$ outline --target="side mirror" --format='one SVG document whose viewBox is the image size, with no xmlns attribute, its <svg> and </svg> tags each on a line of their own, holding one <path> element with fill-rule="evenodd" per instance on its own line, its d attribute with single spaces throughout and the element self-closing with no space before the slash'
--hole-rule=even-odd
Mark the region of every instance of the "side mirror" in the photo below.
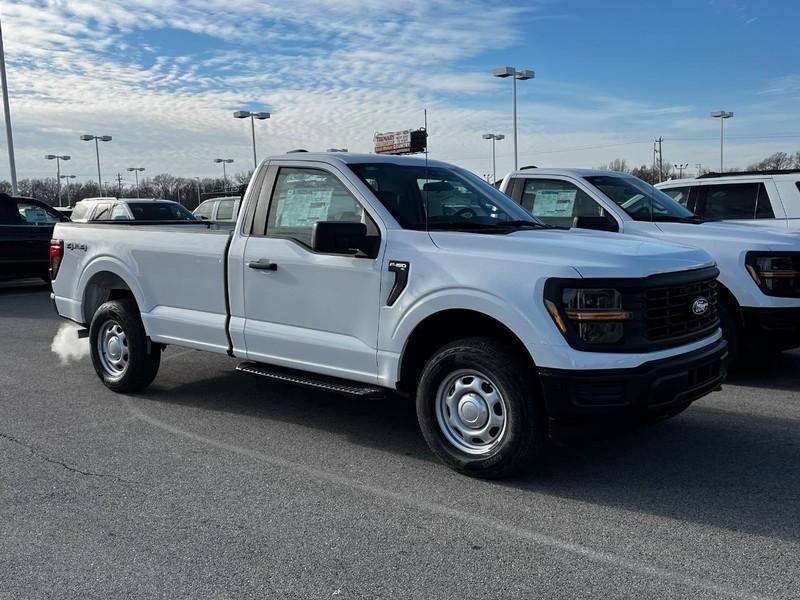
<svg viewBox="0 0 800 600">
<path fill-rule="evenodd" d="M 362 252 L 368 256 L 372 253 L 373 245 L 367 236 L 367 229 L 365 224 L 357 222 L 327 221 L 320 221 L 315 223 L 312 229 L 311 245 L 313 250 L 321 253 L 354 254 Z"/>
<path fill-rule="evenodd" d="M 574 228 L 590 229 L 613 232 L 618 232 L 619 228 L 615 220 L 608 216 L 580 216 L 574 218 L 572 226 Z"/>
</svg>

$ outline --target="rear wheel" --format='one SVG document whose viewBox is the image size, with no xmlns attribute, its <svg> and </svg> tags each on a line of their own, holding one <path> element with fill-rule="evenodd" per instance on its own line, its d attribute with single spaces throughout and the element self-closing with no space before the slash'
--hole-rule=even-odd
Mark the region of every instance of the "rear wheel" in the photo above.
<svg viewBox="0 0 800 600">
<path fill-rule="evenodd" d="M 510 476 L 529 467 L 541 454 L 545 439 L 544 416 L 529 367 L 508 346 L 490 338 L 469 338 L 446 345 L 430 358 L 421 375 L 416 398 L 418 418 L 423 435 L 436 456 L 454 470 L 474 477 L 497 478 Z"/>
<path fill-rule="evenodd" d="M 135 301 L 128 299 L 122 299 L 104 303 L 96 311 L 90 326 L 90 348 L 93 365 L 98 375 L 106 386 L 116 392 L 125 393 L 141 391 L 153 381 L 159 369 L 161 348 L 148 340 Z"/>
</svg>

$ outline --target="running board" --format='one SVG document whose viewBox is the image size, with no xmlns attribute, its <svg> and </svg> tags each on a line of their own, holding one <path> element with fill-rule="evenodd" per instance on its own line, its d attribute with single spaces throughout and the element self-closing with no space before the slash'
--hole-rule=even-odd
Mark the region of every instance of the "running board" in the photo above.
<svg viewBox="0 0 800 600">
<path fill-rule="evenodd" d="M 255 362 L 245 361 L 236 366 L 236 371 L 257 375 L 279 381 L 359 397 L 379 397 L 384 395 L 384 390 L 380 387 L 327 376 L 308 373 Z"/>
</svg>

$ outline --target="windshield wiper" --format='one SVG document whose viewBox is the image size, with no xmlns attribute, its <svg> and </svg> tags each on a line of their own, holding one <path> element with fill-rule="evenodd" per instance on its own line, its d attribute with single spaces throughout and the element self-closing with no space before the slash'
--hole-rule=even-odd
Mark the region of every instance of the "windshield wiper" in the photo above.
<svg viewBox="0 0 800 600">
<path fill-rule="evenodd" d="M 547 228 L 553 228 L 552 226 L 534 221 L 522 220 L 511 220 L 507 221 L 501 221 L 492 224 L 492 227 L 501 228 L 530 228 L 534 229 Z"/>
<path fill-rule="evenodd" d="M 648 215 L 649 218 L 642 219 L 661 222 L 676 222 L 698 224 L 708 221 L 696 215 L 687 216 L 667 215 Z"/>
</svg>

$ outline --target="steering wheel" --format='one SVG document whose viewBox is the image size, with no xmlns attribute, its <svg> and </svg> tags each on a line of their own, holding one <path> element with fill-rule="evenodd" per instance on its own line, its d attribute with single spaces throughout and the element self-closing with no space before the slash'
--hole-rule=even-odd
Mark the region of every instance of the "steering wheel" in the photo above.
<svg viewBox="0 0 800 600">
<path fill-rule="evenodd" d="M 474 219 L 477 215 L 474 209 L 467 207 L 457 210 L 453 216 L 462 218 L 468 220 Z"/>
</svg>

